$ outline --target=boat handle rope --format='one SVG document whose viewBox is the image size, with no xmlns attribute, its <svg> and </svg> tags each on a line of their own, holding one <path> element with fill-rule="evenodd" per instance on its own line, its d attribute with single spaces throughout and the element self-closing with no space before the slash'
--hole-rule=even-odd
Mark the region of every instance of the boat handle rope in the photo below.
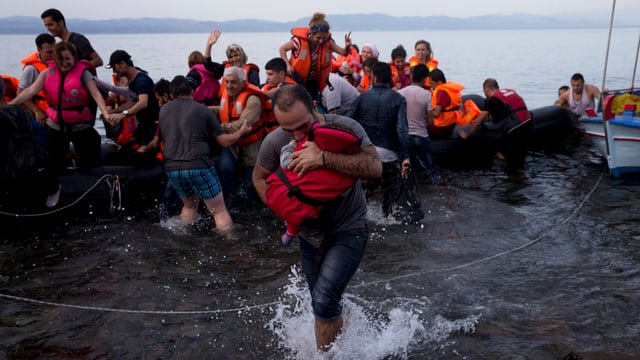
<svg viewBox="0 0 640 360">
<path fill-rule="evenodd" d="M 120 192 L 120 185 L 119 179 L 117 175 L 106 174 L 101 177 L 88 189 L 77 199 L 71 203 L 62 207 L 54 209 L 50 211 L 39 213 L 30 213 L 26 214 L 3 212 L 5 211 L 0 211 L 0 215 L 8 216 L 18 218 L 29 218 L 47 216 L 63 211 L 76 205 L 89 194 L 98 186 L 104 181 L 111 187 L 109 180 L 113 180 L 118 183 L 118 192 Z M 121 202 L 121 194 L 120 196 L 120 204 Z"/>
<path fill-rule="evenodd" d="M 134 314 L 165 315 L 190 315 L 219 314 L 253 310 L 260 310 L 274 306 L 282 303 L 282 301 L 276 301 L 260 304 L 253 305 L 239 306 L 232 308 L 209 310 L 187 310 L 183 311 L 173 310 L 140 310 L 116 308 L 100 307 L 79 305 L 60 303 L 35 299 L 0 293 L 0 298 L 42 305 L 67 308 L 107 312 L 129 313 Z M 574 210 L 566 217 L 561 221 L 555 225 L 551 226 L 545 231 L 534 239 L 524 244 L 508 250 L 476 260 L 464 264 L 451 267 L 438 269 L 415 272 L 386 279 L 368 282 L 363 283 L 351 286 L 351 288 L 362 288 L 381 283 L 387 283 L 393 281 L 430 273 L 440 273 L 458 270 L 470 267 L 477 264 L 486 262 L 521 250 L 531 246 L 537 243 L 554 231 L 566 224 L 578 213 L 600 184 L 605 174 L 603 171 L 598 180 Z"/>
</svg>

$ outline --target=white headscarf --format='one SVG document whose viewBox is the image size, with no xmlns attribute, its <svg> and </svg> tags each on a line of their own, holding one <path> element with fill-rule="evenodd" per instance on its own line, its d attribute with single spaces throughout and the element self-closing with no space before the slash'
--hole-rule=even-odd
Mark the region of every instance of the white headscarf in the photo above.
<svg viewBox="0 0 640 360">
<path fill-rule="evenodd" d="M 364 47 L 368 47 L 371 49 L 373 56 L 373 57 L 378 58 L 379 56 L 379 52 L 375 44 L 371 43 L 367 43 L 363 45 L 363 49 Z"/>
</svg>

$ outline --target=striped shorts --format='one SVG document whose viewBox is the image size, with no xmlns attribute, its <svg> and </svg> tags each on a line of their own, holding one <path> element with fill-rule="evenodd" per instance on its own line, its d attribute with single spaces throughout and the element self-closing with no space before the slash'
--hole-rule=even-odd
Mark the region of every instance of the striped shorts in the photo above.
<svg viewBox="0 0 640 360">
<path fill-rule="evenodd" d="M 206 169 L 192 169 L 186 170 L 168 171 L 167 174 L 168 178 L 180 197 L 184 198 L 188 198 L 195 194 L 203 200 L 211 199 L 222 193 L 222 188 L 218 177 L 214 167 Z"/>
</svg>

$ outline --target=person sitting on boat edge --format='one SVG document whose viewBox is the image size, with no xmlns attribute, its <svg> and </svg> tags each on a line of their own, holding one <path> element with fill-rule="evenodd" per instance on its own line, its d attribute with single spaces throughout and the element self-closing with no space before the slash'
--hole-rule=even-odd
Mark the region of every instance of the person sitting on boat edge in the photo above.
<svg viewBox="0 0 640 360">
<path fill-rule="evenodd" d="M 17 91 L 17 95 L 36 81 L 40 73 L 48 68 L 47 62 L 53 60 L 54 48 L 56 42 L 54 37 L 46 32 L 37 36 L 35 40 L 36 48 L 36 52 L 22 59 L 21 62 L 23 65 L 22 72 L 20 76 L 20 82 Z M 49 106 L 42 91 L 33 98 L 24 102 L 23 105 L 29 113 L 33 119 L 37 121 L 41 126 L 46 126 L 46 111 Z"/>
<path fill-rule="evenodd" d="M 109 119 L 113 127 L 121 122 L 129 116 L 134 114 L 137 121 L 137 125 L 133 134 L 134 140 L 131 149 L 135 151 L 140 145 L 149 143 L 152 139 L 156 131 L 159 111 L 159 105 L 154 99 L 153 88 L 155 84 L 147 72 L 135 66 L 129 53 L 124 50 L 116 50 L 110 55 L 109 63 L 105 68 L 112 69 L 113 73 L 120 77 L 127 77 L 129 89 L 133 95 L 133 101 L 115 110 L 113 115 Z M 142 159 L 144 161 L 152 161 L 154 155 L 150 154 L 150 158 Z"/>
<path fill-rule="evenodd" d="M 67 166 L 67 156 L 70 141 L 74 146 L 80 168 L 84 170 L 100 165 L 101 138 L 94 126 L 94 119 L 89 108 L 89 98 L 93 98 L 106 118 L 112 116 L 108 110 L 90 69 L 94 65 L 84 60 L 79 60 L 74 46 L 67 42 L 58 42 L 54 48 L 54 62 L 50 63 L 48 70 L 42 72 L 36 81 L 9 103 L 14 104 L 20 104 L 34 96 L 42 89 L 49 104 L 46 122 L 49 128 L 49 139 L 48 152 L 52 159 L 54 169 L 59 173 L 63 173 Z"/>
<path fill-rule="evenodd" d="M 487 78 L 483 83 L 483 91 L 486 98 L 494 97 L 499 99 L 503 102 L 511 107 L 512 111 L 516 113 L 521 123 L 531 120 L 531 114 L 523 98 L 513 89 L 500 89 L 497 80 L 493 78 Z"/>
<path fill-rule="evenodd" d="M 44 149 L 39 145 L 34 137 L 31 119 L 25 109 L 18 105 L 10 105 L 5 100 L 5 89 L 4 82 L 0 80 L 0 203 L 4 209 L 28 209 L 42 207 L 43 203 L 48 207 L 54 207 L 58 203 L 61 190 L 58 180 L 51 168 Z"/>
<path fill-rule="evenodd" d="M 240 129 L 245 121 L 251 127 L 252 131 L 245 135 L 232 146 L 221 149 L 219 160 L 220 178 L 226 198 L 230 206 L 237 205 L 233 203 L 251 206 L 256 204 L 257 199 L 251 178 L 260 145 L 266 134 L 266 120 L 267 114 L 264 110 L 267 99 L 263 92 L 257 87 L 247 81 L 245 77 L 246 73 L 242 68 L 235 66 L 225 68 L 224 74 L 223 89 L 218 117 L 223 128 L 226 133 L 234 133 Z"/>
<path fill-rule="evenodd" d="M 236 132 L 229 134 L 225 134 L 214 113 L 192 98 L 193 90 L 192 84 L 183 76 L 178 75 L 171 82 L 170 88 L 173 100 L 162 107 L 159 117 L 159 138 L 164 143 L 163 152 L 163 165 L 170 181 L 183 201 L 183 207 L 179 217 L 186 223 L 192 223 L 197 219 L 199 199 L 204 201 L 214 220 L 217 230 L 223 230 L 229 228 L 233 223 L 225 205 L 221 186 L 211 156 L 213 143 L 225 147 L 232 145 L 251 130 L 246 120 Z"/>
<path fill-rule="evenodd" d="M 410 74 L 410 64 L 406 60 L 407 53 L 403 46 L 399 44 L 392 50 L 391 55 L 391 60 L 389 64 L 392 70 L 392 80 L 394 87 L 394 89 L 398 90 L 406 87 L 410 85 L 411 81 Z"/>
<path fill-rule="evenodd" d="M 446 138 L 451 137 L 457 124 L 461 123 L 462 119 L 462 114 L 460 110 L 462 99 L 461 91 L 465 88 L 461 84 L 447 81 L 444 73 L 439 69 L 435 69 L 429 72 L 430 86 L 432 90 L 432 104 L 434 121 L 433 125 L 428 125 L 428 129 L 429 133 L 432 138 Z"/>
<path fill-rule="evenodd" d="M 344 56 L 348 55 L 351 44 L 350 32 L 345 35 L 345 47 L 343 48 L 337 45 L 331 36 L 329 23 L 325 20 L 325 14 L 317 12 L 313 14 L 308 27 L 293 28 L 291 31 L 292 36 L 290 40 L 282 45 L 279 49 L 280 57 L 286 62 L 289 75 L 295 77 L 295 73 L 300 79 L 300 83 L 304 85 L 312 96 L 313 99 L 317 99 L 324 87 L 330 85 L 328 80 L 332 67 L 332 53 L 335 52 Z M 290 58 L 286 56 L 288 52 L 291 52 Z"/>
<path fill-rule="evenodd" d="M 583 75 L 579 73 L 575 73 L 571 77 L 570 83 L 571 87 L 571 91 L 568 91 L 560 95 L 558 99 L 556 100 L 555 105 L 559 105 L 569 110 L 580 119 L 588 117 L 586 110 L 590 108 L 595 110 L 596 104 L 596 99 L 600 99 L 601 95 L 599 89 L 594 85 L 590 84 L 586 84 Z"/>
</svg>

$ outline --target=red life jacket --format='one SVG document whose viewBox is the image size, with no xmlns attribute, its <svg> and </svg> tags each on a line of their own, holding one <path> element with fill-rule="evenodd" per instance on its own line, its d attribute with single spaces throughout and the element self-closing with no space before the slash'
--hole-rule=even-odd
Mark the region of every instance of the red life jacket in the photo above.
<svg viewBox="0 0 640 360">
<path fill-rule="evenodd" d="M 58 115 L 60 110 L 62 110 L 62 118 L 65 124 L 69 124 L 86 122 L 92 120 L 92 114 L 88 107 L 90 94 L 82 82 L 82 75 L 85 70 L 94 69 L 94 65 L 85 60 L 79 60 L 64 77 L 63 90 L 60 86 L 63 79 L 54 62 L 49 62 L 48 72 L 43 86 L 45 97 L 50 105 L 46 112 L 47 116 L 55 122 L 59 123 Z M 60 104 L 62 109 L 57 109 Z"/>
<path fill-rule="evenodd" d="M 499 89 L 493 93 L 492 97 L 494 97 L 500 100 L 504 103 L 509 105 L 518 117 L 521 123 L 529 120 L 531 116 L 524 101 L 521 96 L 511 89 Z"/>
<path fill-rule="evenodd" d="M 290 62 L 293 67 L 302 80 L 302 84 L 306 84 L 309 79 L 309 75 L 312 63 L 311 56 L 311 51 L 308 38 L 311 32 L 309 27 L 303 27 L 301 28 L 293 28 L 291 31 L 293 37 L 298 38 L 301 45 L 300 49 L 291 52 Z M 329 84 L 329 75 L 332 66 L 331 33 L 329 33 L 329 38 L 319 46 L 315 70 L 315 76 L 318 83 L 318 90 L 321 91 Z"/>
<path fill-rule="evenodd" d="M 357 179 L 326 168 L 318 168 L 310 171 L 301 176 L 291 170 L 281 167 L 267 178 L 266 201 L 268 207 L 281 218 L 287 221 L 289 233 L 296 234 L 300 231 L 300 227 L 303 220 L 317 217 L 318 213 L 327 202 L 339 196 L 352 186 Z M 320 149 L 331 152 L 352 154 L 360 151 L 361 141 L 356 135 L 347 130 L 330 125 L 322 125 L 315 123 L 309 132 L 308 137 L 298 142 L 296 151 L 302 149 L 302 144 L 307 140 L 315 142 Z"/>
<path fill-rule="evenodd" d="M 259 88 L 245 81 L 243 90 L 240 93 L 236 98 L 234 103 L 230 103 L 228 95 L 225 90 L 225 97 L 221 97 L 220 104 L 219 119 L 221 124 L 230 123 L 239 119 L 246 106 L 249 95 L 256 95 L 260 99 L 261 107 L 261 112 L 259 120 L 252 125 L 250 132 L 242 137 L 237 143 L 239 146 L 250 144 L 263 139 L 266 134 L 266 113 L 264 110 L 265 104 L 267 101 L 266 97 Z"/>
<path fill-rule="evenodd" d="M 202 81 L 200 85 L 194 90 L 193 95 L 194 100 L 205 105 L 205 106 L 218 105 L 220 100 L 218 96 L 220 89 L 220 82 L 211 71 L 207 70 L 203 64 L 197 64 L 191 67 L 190 71 L 196 70 L 200 74 Z"/>
</svg>

